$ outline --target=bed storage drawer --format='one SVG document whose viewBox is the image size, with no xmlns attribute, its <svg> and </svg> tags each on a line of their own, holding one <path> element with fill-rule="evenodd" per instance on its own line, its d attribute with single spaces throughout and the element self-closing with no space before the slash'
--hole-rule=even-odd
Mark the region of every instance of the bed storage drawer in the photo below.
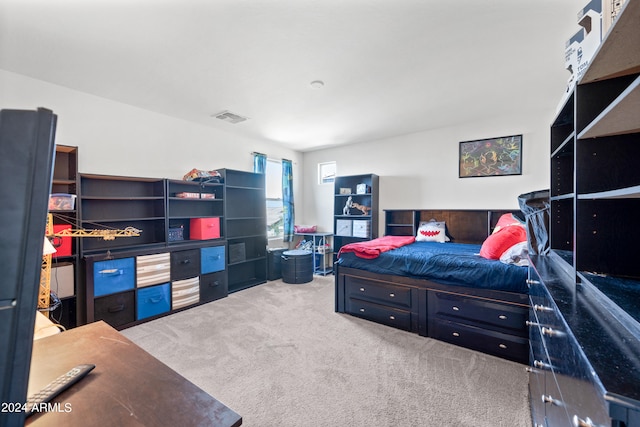
<svg viewBox="0 0 640 427">
<path fill-rule="evenodd" d="M 346 299 L 353 298 L 375 302 L 400 308 L 411 308 L 411 288 L 386 284 L 382 284 L 368 283 L 357 278 L 347 277 L 345 283 Z"/>
<path fill-rule="evenodd" d="M 480 327 L 488 326 L 499 331 L 524 337 L 528 337 L 528 331 L 526 324 L 528 317 L 528 307 L 524 306 L 512 305 L 490 300 L 455 294 L 433 291 L 428 292 L 429 317 L 463 323 L 473 323 Z"/>
<path fill-rule="evenodd" d="M 429 336 L 433 338 L 507 359 L 521 363 L 528 364 L 529 348 L 528 339 L 498 332 L 484 329 L 473 326 L 450 321 L 435 319 L 430 319 L 429 324 Z"/>
<path fill-rule="evenodd" d="M 411 313 L 408 311 L 353 298 L 348 298 L 346 302 L 346 312 L 350 314 L 390 326 L 409 331 L 411 330 Z"/>
</svg>

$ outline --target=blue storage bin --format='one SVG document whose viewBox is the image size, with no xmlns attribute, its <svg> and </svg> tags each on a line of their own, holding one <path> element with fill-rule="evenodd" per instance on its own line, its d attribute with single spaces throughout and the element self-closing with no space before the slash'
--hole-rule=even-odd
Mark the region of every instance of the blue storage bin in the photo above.
<svg viewBox="0 0 640 427">
<path fill-rule="evenodd" d="M 122 258 L 95 262 L 93 267 L 94 289 L 94 296 L 96 297 L 133 289 L 135 286 L 135 265 L 134 258 Z"/>
<path fill-rule="evenodd" d="M 170 301 L 171 287 L 169 282 L 164 284 L 137 289 L 137 319 L 139 320 L 150 317 L 170 311 L 171 303 Z"/>
<path fill-rule="evenodd" d="M 225 245 L 220 245 L 220 246 L 201 248 L 201 274 L 205 274 L 219 271 L 223 271 L 225 268 Z"/>
</svg>

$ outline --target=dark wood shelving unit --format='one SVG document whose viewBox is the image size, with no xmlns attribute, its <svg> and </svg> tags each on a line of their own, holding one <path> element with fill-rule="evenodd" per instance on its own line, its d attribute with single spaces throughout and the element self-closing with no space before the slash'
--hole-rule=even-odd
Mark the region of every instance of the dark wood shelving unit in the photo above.
<svg viewBox="0 0 640 427">
<path fill-rule="evenodd" d="M 378 237 L 378 211 L 379 177 L 374 174 L 361 174 L 363 175 L 342 176 L 336 177 L 334 183 L 334 257 L 338 254 L 341 247 L 350 243 L 371 240 Z M 345 206 L 349 198 L 355 203 L 368 207 L 366 214 L 356 208 L 351 208 L 345 213 Z"/>
<path fill-rule="evenodd" d="M 584 74 L 570 94 L 551 125 L 550 236 L 550 255 L 533 257 L 529 275 L 531 305 L 529 317 L 530 361 L 529 379 L 533 425 L 571 426 L 576 425 L 606 425 L 632 427 L 640 426 L 640 305 L 640 268 L 635 248 L 640 235 L 636 220 L 640 215 L 640 110 L 640 1 L 627 0 L 613 25 L 605 37 Z"/>
</svg>

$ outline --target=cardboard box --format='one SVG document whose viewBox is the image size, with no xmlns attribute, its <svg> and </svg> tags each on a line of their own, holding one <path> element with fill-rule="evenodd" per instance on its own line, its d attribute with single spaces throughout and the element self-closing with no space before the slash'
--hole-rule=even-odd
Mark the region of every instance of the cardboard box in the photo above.
<svg viewBox="0 0 640 427">
<path fill-rule="evenodd" d="M 52 266 L 51 273 L 50 290 L 56 294 L 60 299 L 75 296 L 74 275 L 74 266 L 70 263 L 59 263 L 61 264 Z"/>
<path fill-rule="evenodd" d="M 189 236 L 190 240 L 203 240 L 220 238 L 220 218 L 216 217 L 217 218 L 192 218 L 190 221 L 190 232 Z"/>
<path fill-rule="evenodd" d="M 602 0 L 591 0 L 584 8 L 579 11 L 577 17 L 578 23 L 581 28 L 566 42 L 565 49 L 565 68 L 572 73 L 567 85 L 567 92 L 570 92 L 575 85 L 580 79 L 588 67 L 592 58 L 599 46 L 602 40 Z"/>
</svg>

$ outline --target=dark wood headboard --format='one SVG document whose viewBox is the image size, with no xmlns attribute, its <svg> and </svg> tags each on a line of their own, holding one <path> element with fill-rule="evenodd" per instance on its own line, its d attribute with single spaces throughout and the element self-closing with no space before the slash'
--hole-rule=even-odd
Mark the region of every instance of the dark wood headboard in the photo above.
<svg viewBox="0 0 640 427">
<path fill-rule="evenodd" d="M 437 221 L 445 221 L 448 235 L 452 242 L 465 243 L 482 244 L 487 237 L 491 234 L 499 218 L 504 214 L 510 213 L 519 214 L 520 210 L 433 210 L 426 209 L 422 210 L 385 210 L 385 234 L 390 235 L 407 235 L 411 232 L 414 236 L 421 221 L 427 221 L 434 219 Z M 395 227 L 388 222 L 394 222 L 394 216 L 396 213 L 400 216 L 412 216 L 410 220 L 413 226 L 410 232 L 410 227 Z"/>
</svg>

